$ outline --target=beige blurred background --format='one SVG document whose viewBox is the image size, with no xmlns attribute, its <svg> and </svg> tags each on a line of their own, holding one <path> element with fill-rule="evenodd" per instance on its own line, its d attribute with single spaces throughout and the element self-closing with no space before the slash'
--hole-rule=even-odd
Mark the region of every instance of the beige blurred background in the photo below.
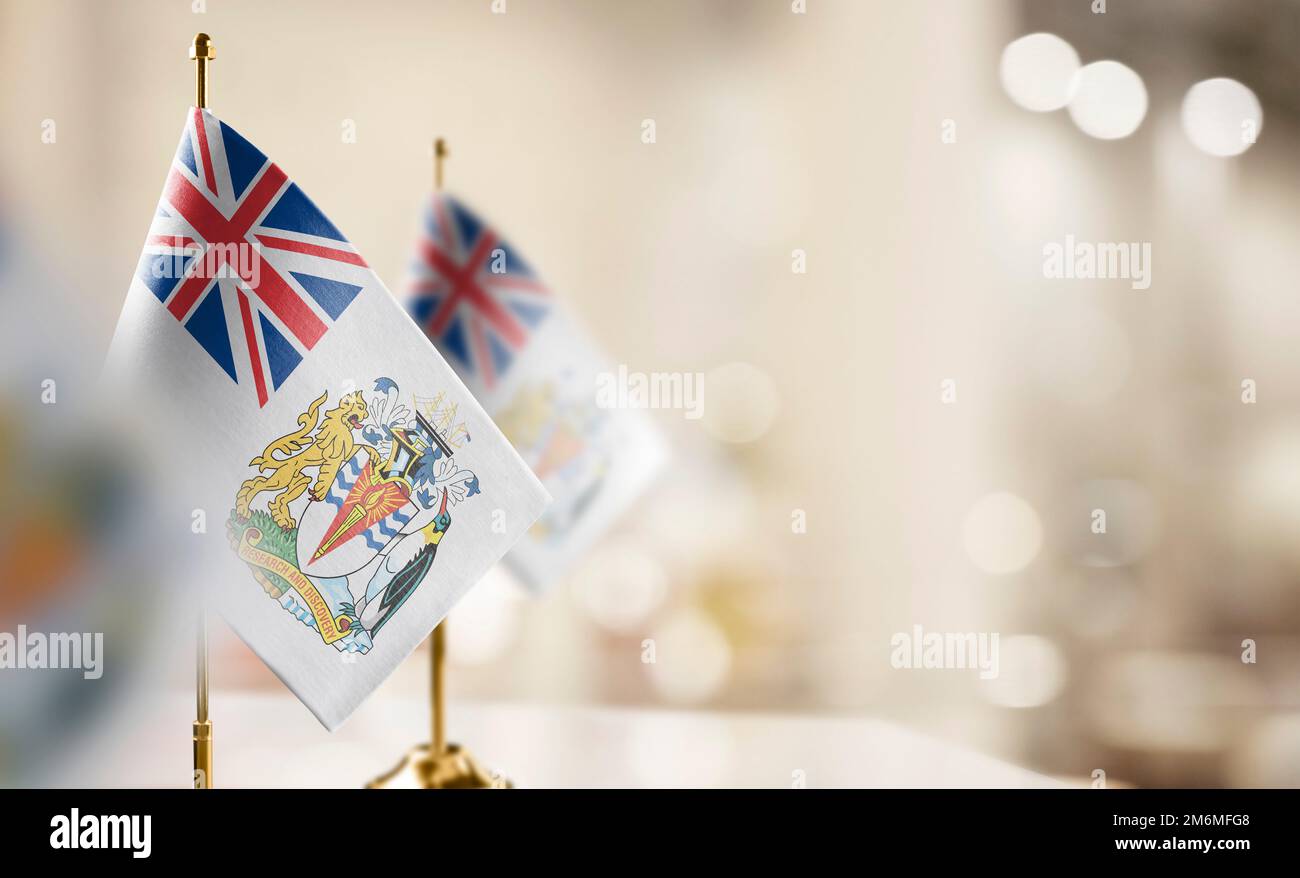
<svg viewBox="0 0 1300 878">
<path fill-rule="evenodd" d="M 616 359 L 633 370 L 707 373 L 704 419 L 653 412 L 675 449 L 671 471 L 569 578 L 537 600 L 497 572 L 451 615 L 451 694 L 455 700 L 880 717 L 1054 776 L 1157 785 L 1300 785 L 1300 380 L 1294 367 L 1300 338 L 1299 2 L 1119 2 L 1098 16 L 1084 2 L 883 2 L 756 0 L 626 3 L 535 0 L 429 2 L 0 2 L 0 213 L 84 312 L 86 360 L 105 351 L 194 88 L 186 47 L 199 29 L 217 45 L 209 105 L 281 165 L 342 229 L 391 288 L 401 283 L 430 181 L 430 139 L 449 140 L 448 185 L 506 233 Z M 999 59 L 1010 40 L 1043 29 L 1069 40 L 1085 63 L 1113 57 L 1143 76 L 1150 108 L 1133 136 L 1108 142 L 1083 134 L 1065 112 L 1032 113 L 1015 105 L 999 82 Z M 1228 75 L 1255 90 L 1266 121 L 1255 145 L 1235 159 L 1201 154 L 1182 131 L 1178 108 L 1193 82 Z M 1044 279 L 1041 248 L 1070 234 L 1084 240 L 1151 242 L 1153 283 Z M 999 632 L 1001 675 L 983 682 L 974 671 L 893 669 L 890 638 L 917 625 L 930 632 Z M 276 680 L 226 631 L 218 638 L 217 691 L 280 691 Z M 425 690 L 426 665 L 414 658 L 375 696 L 380 702 Z M 1094 508 L 1108 510 L 1107 534 L 1091 532 Z M 1257 403 L 1242 403 L 1242 380 L 1257 382 Z M 792 273 L 792 251 L 806 251 L 807 274 Z M 641 142 L 644 119 L 655 120 L 656 143 Z M 1256 641 L 1256 663 L 1242 662 L 1244 639 Z M 42 142 L 44 120 L 55 120 L 57 142 Z M 656 663 L 642 662 L 645 640 L 656 642 Z"/>
</svg>

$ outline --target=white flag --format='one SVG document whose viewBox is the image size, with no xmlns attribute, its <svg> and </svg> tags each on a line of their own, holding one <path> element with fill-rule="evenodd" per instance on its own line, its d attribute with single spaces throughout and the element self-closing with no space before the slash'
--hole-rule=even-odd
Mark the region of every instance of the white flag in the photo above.
<svg viewBox="0 0 1300 878">
<path fill-rule="evenodd" d="M 172 453 L 159 462 L 187 492 L 178 501 L 195 522 L 212 517 L 211 531 L 239 575 L 220 575 L 219 602 L 231 626 L 328 728 L 335 728 L 423 640 L 460 597 L 528 530 L 548 502 L 546 492 L 475 400 L 337 228 L 280 169 L 233 129 L 205 110 L 191 109 L 110 350 L 109 372 L 146 413 L 157 412 L 158 436 L 168 436 Z"/>
<path fill-rule="evenodd" d="M 556 581 L 617 519 L 650 484 L 666 459 L 666 446 L 643 410 L 598 405 L 597 385 L 615 371 L 518 252 L 453 196 L 435 195 L 419 241 L 406 301 L 413 317 L 456 370 L 544 484 L 555 501 L 506 559 L 529 586 L 540 589 Z"/>
</svg>

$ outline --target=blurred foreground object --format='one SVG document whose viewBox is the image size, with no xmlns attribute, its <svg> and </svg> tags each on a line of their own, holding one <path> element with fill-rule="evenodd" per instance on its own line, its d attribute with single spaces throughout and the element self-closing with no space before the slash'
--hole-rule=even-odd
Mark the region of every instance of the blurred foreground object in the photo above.
<svg viewBox="0 0 1300 878">
<path fill-rule="evenodd" d="M 132 687 L 156 658 L 157 633 L 175 598 L 160 589 L 169 568 L 165 553 L 148 557 L 161 538 L 142 490 L 139 460 L 108 414 L 97 405 L 97 367 L 85 359 L 86 329 L 75 316 L 82 311 L 50 268 L 21 247 L 0 222 L 0 301 L 7 316 L 0 328 L 0 453 L 10 466 L 0 484 L 0 633 L 19 654 L 35 639 L 51 643 L 40 667 L 26 666 L 26 655 L 8 655 L 0 674 L 0 786 L 42 784 L 72 752 L 96 742 L 117 717 L 133 709 Z M 58 665 L 69 659 L 96 665 L 93 670 Z M 95 655 L 86 654 L 86 644 L 102 644 Z"/>
</svg>

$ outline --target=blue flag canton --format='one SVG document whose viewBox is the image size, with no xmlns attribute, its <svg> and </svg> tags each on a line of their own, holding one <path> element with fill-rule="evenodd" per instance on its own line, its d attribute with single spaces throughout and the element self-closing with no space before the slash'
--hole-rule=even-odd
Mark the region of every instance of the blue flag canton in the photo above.
<svg viewBox="0 0 1300 878">
<path fill-rule="evenodd" d="M 526 261 L 504 239 L 455 198 L 439 194 L 433 202 L 419 243 L 408 307 L 415 320 L 466 381 L 478 382 L 490 390 L 502 377 L 552 310 L 553 297 Z"/>
<path fill-rule="evenodd" d="M 232 128 L 205 111 L 194 109 L 187 121 L 136 275 L 231 380 L 251 387 L 263 407 L 373 278 L 364 260 L 342 234 L 283 171 Z"/>
</svg>

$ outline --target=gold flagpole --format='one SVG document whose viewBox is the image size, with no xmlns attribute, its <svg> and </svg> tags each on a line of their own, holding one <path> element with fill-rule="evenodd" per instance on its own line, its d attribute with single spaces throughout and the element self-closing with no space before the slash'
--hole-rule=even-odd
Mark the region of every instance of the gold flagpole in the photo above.
<svg viewBox="0 0 1300 878">
<path fill-rule="evenodd" d="M 209 671 L 206 609 L 200 607 L 196 637 L 197 645 L 196 676 L 196 719 L 193 724 L 193 780 L 195 789 L 207 789 L 213 786 L 213 727 L 208 715 Z M 207 108 L 207 62 L 216 57 L 208 34 L 200 33 L 195 36 L 188 56 L 196 62 L 196 108 Z"/>
<path fill-rule="evenodd" d="M 432 715 L 432 745 L 434 754 L 446 753 L 447 748 L 445 733 L 445 659 L 447 622 L 445 618 L 434 630 L 431 636 L 430 653 L 430 675 Z M 444 161 L 448 154 L 444 138 L 438 137 L 434 143 L 434 181 L 435 191 L 441 191 L 443 186 L 443 173 Z"/>
<path fill-rule="evenodd" d="M 447 622 L 445 618 L 430 635 L 431 744 L 421 744 L 412 749 L 395 768 L 366 785 L 372 789 L 394 786 L 413 786 L 424 789 L 459 789 L 508 788 L 513 786 L 509 780 L 499 777 L 495 779 L 483 769 L 469 751 L 454 743 L 447 743 L 445 732 L 445 666 Z M 443 184 L 443 164 L 449 154 L 443 138 L 437 138 L 433 146 L 435 190 L 441 191 Z"/>
</svg>

